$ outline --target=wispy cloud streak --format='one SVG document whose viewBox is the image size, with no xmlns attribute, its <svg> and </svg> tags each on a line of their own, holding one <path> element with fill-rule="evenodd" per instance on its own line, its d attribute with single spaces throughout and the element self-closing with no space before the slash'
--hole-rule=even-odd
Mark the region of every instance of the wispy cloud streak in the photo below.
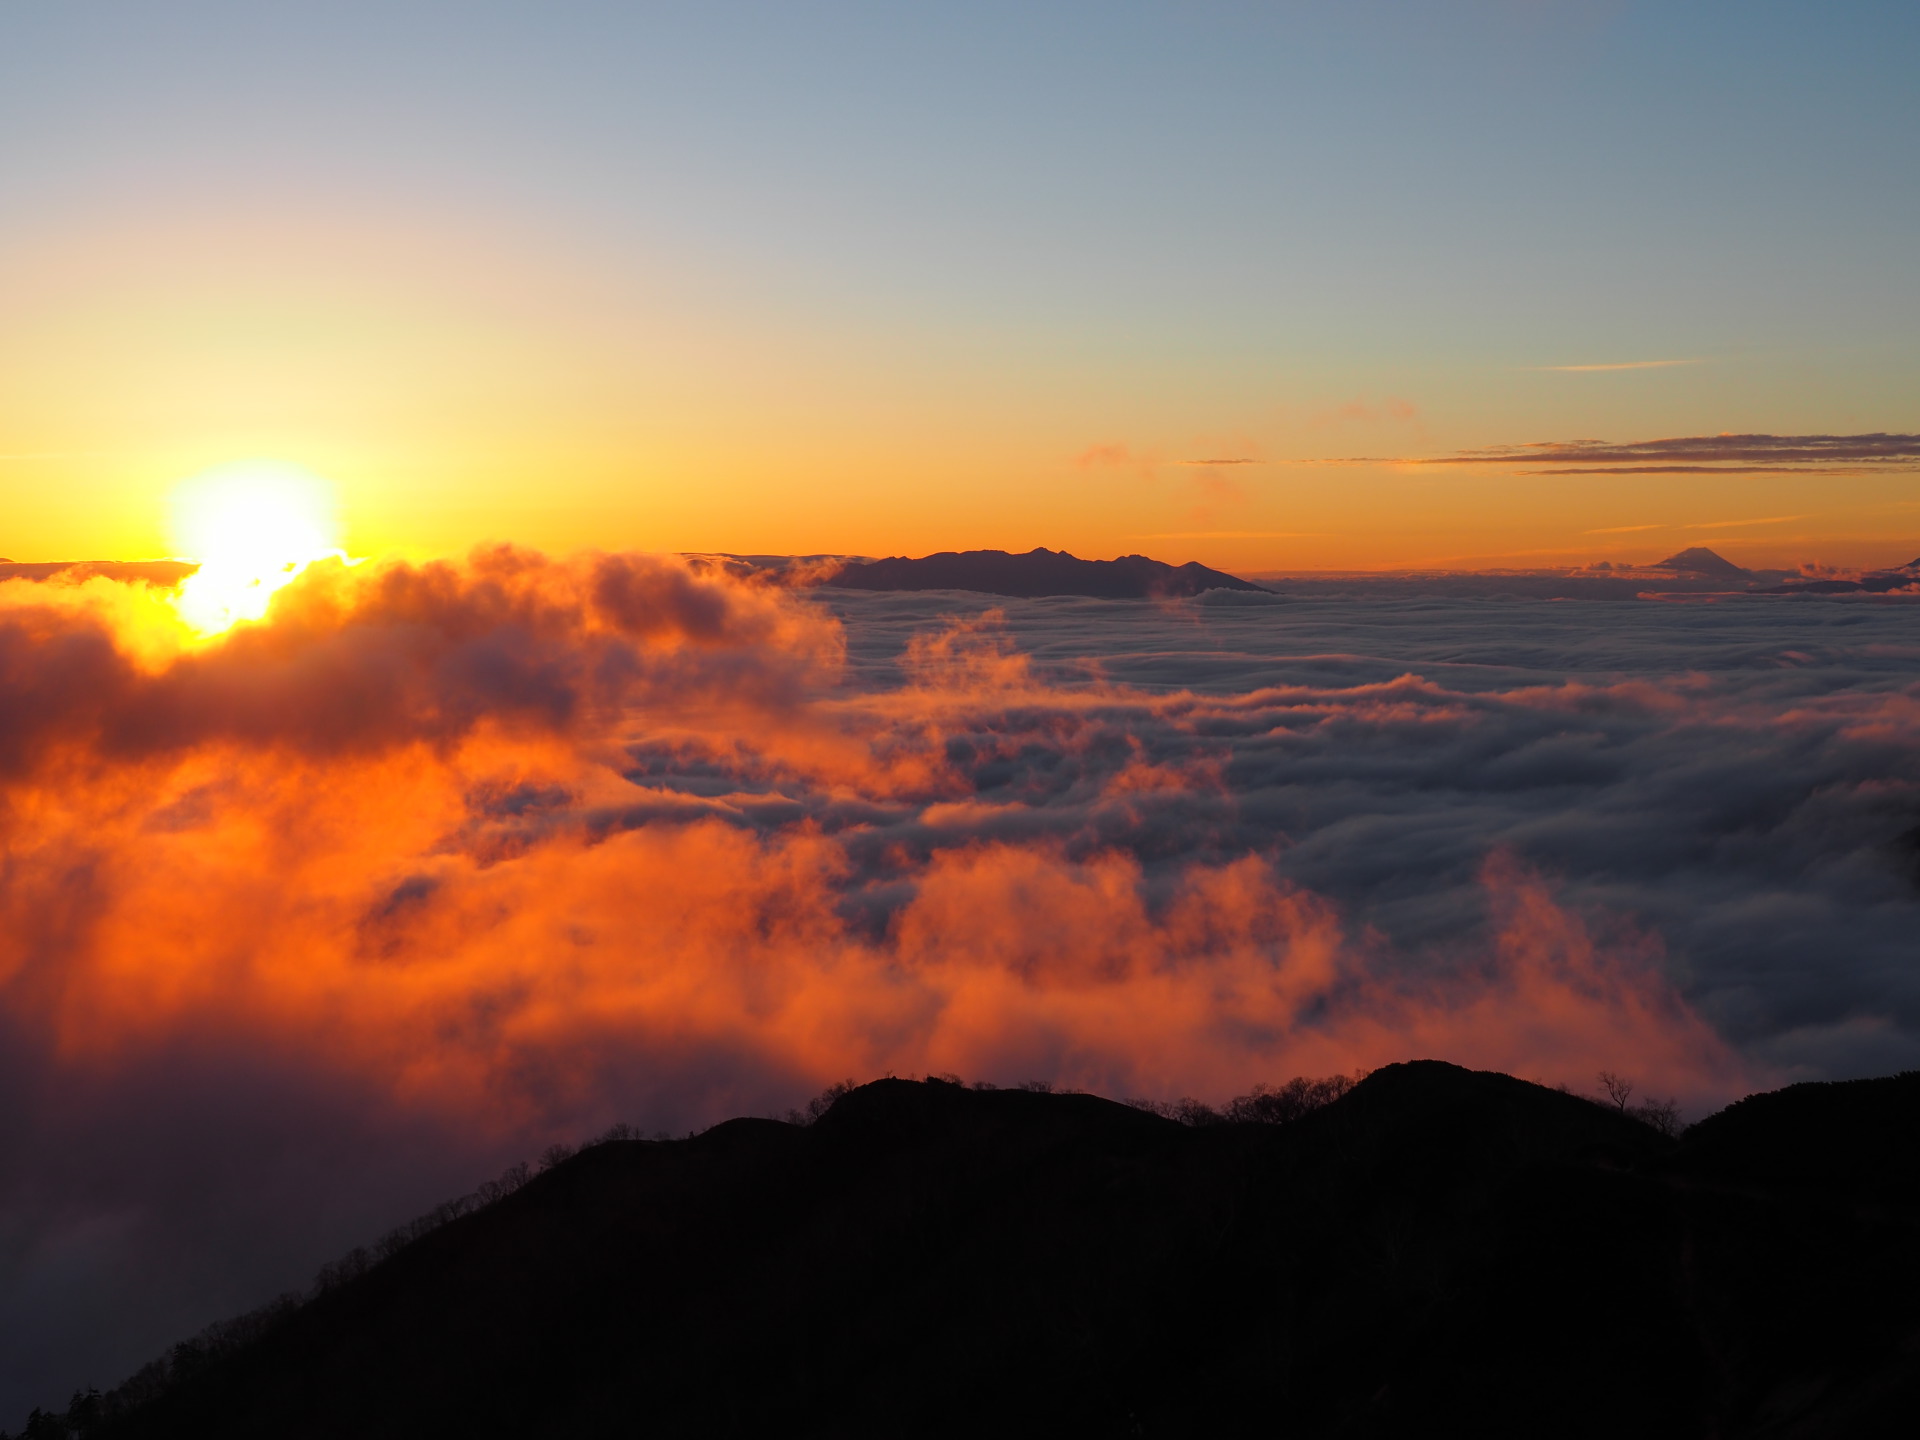
<svg viewBox="0 0 1920 1440">
<path fill-rule="evenodd" d="M 1437 456 L 1411 457 L 1353 457 L 1324 463 L 1381 464 L 1463 467 L 1529 465 L 1551 467 L 1526 472 L 1541 475 L 1791 473 L 1859 473 L 1920 468 L 1920 434 L 1873 433 L 1857 435 L 1778 436 L 1763 434 L 1727 434 L 1616 443 L 1599 440 L 1538 442 L 1486 447 Z"/>
<path fill-rule="evenodd" d="M 1726 434 L 1714 436 L 1669 438 L 1616 444 L 1600 441 L 1541 442 L 1492 447 L 1422 460 L 1417 463 L 1443 465 L 1516 464 L 1630 464 L 1649 473 L 1682 463 L 1717 468 L 1772 468 L 1782 466 L 1822 466 L 1865 462 L 1905 466 L 1920 463 L 1920 435 L 1875 433 L 1860 435 L 1777 436 L 1762 434 Z"/>
<path fill-rule="evenodd" d="M 1696 359 L 1661 359 L 1624 362 L 1579 364 L 1533 367 L 1539 371 L 1566 373 L 1590 373 L 1661 369 L 1697 365 L 1706 362 Z"/>
</svg>

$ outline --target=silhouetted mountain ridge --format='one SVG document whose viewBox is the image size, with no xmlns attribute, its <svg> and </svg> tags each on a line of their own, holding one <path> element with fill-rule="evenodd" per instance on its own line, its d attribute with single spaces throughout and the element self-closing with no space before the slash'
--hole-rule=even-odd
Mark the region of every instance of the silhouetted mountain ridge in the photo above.
<svg viewBox="0 0 1920 1440">
<path fill-rule="evenodd" d="M 195 562 L 174 560 L 124 561 L 89 560 L 85 561 L 19 562 L 0 559 L 0 580 L 21 579 L 40 581 L 61 577 L 80 580 L 99 577 L 125 582 L 138 581 L 163 588 L 176 586 L 200 568 Z"/>
<path fill-rule="evenodd" d="M 1193 596 L 1212 589 L 1260 591 L 1263 587 L 1191 561 L 1179 566 L 1135 554 L 1112 560 L 1083 560 L 1068 553 L 1039 547 L 1020 555 L 998 550 L 935 553 L 921 558 L 893 557 L 867 562 L 848 562 L 823 581 L 842 588 L 882 591 L 967 590 L 1019 597 L 1082 596 L 1105 598 L 1148 598 Z"/>
<path fill-rule="evenodd" d="M 1794 1088 L 1745 1100 L 1675 1140 L 1608 1106 L 1497 1074 L 1417 1061 L 1326 1089 L 1288 1124 L 1237 1123 L 1193 1106 L 1193 1125 L 1095 1097 L 887 1079 L 840 1093 L 811 1126 L 741 1118 L 684 1141 L 599 1143 L 273 1320 L 255 1339 L 181 1370 L 152 1402 L 92 1427 L 98 1437 L 505 1435 L 1237 1435 L 1873 1436 L 1903 1434 L 1920 1396 L 1920 1325 L 1905 1301 L 1920 1278 L 1920 1076 Z"/>
</svg>

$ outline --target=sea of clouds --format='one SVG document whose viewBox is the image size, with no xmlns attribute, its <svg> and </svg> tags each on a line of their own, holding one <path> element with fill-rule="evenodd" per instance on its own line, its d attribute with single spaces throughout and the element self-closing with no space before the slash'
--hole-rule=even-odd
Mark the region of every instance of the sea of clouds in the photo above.
<svg viewBox="0 0 1920 1440">
<path fill-rule="evenodd" d="M 676 1134 L 733 1114 L 781 1112 L 833 1079 L 944 1071 L 1008 1084 L 1033 1077 L 1116 1095 L 1221 1099 L 1257 1083 L 1430 1055 L 1588 1089 L 1606 1067 L 1698 1114 L 1753 1088 L 1920 1065 L 1920 610 L 1900 598 L 1554 601 L 1422 593 L 1417 586 L 1160 602 L 779 590 L 659 556 L 548 557 L 498 549 L 441 565 L 317 566 L 277 598 L 270 620 L 204 646 L 187 643 L 158 590 L 104 579 L 0 586 L 0 1411 L 61 1400 L 74 1384 L 107 1384 L 206 1321 L 307 1283 L 318 1264 L 517 1160 L 620 1120 Z"/>
</svg>

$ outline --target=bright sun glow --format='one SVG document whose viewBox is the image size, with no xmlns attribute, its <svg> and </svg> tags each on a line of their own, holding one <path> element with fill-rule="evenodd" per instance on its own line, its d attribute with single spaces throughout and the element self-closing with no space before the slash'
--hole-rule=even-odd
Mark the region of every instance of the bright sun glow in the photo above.
<svg viewBox="0 0 1920 1440">
<path fill-rule="evenodd" d="M 312 560 L 339 554 L 333 489 L 325 480 L 299 467 L 272 462 L 241 462 L 210 470 L 182 484 L 172 497 L 172 532 L 177 552 L 200 563 L 200 569 L 183 584 L 176 605 L 183 618 L 202 634 L 217 634 L 242 621 L 262 618 L 275 592 L 293 580 Z"/>
</svg>

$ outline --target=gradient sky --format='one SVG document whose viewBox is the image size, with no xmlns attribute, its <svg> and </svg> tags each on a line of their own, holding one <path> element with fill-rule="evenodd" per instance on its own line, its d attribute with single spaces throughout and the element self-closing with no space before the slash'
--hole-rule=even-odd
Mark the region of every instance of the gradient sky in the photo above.
<svg viewBox="0 0 1920 1440">
<path fill-rule="evenodd" d="M 1700 542 L 1748 563 L 1896 564 L 1920 553 L 1920 485 L 1910 467 L 1875 475 L 1535 476 L 1507 467 L 1297 464 L 1591 438 L 1920 431 L 1920 8 L 1901 3 L 1008 4 L 178 3 L 6 3 L 0 34 L 0 553 L 19 559 L 166 554 L 166 495 L 187 476 L 248 456 L 301 464 L 335 481 L 355 552 L 446 553 L 492 538 L 540 546 L 886 554 L 972 546 L 1144 552 L 1242 569 L 1643 561 Z"/>
</svg>

